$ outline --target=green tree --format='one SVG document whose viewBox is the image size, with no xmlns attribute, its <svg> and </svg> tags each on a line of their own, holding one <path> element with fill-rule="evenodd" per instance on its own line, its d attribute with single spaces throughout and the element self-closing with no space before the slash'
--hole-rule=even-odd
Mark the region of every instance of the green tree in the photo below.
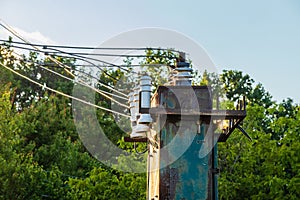
<svg viewBox="0 0 300 200">
<path fill-rule="evenodd" d="M 73 87 L 73 83 L 46 70 L 48 69 L 68 77 L 69 78 L 74 78 L 73 76 L 66 72 L 66 70 L 61 67 L 48 58 L 42 59 L 38 52 L 31 52 L 27 55 L 20 55 L 15 52 L 10 48 L 11 44 L 10 42 L 0 45 L 0 62 L 31 79 L 52 88 L 68 94 L 71 94 Z M 33 101 L 37 101 L 45 96 L 46 90 L 35 84 L 30 82 L 19 76 L 1 67 L 1 75 L 0 77 L 3 84 L 11 83 L 11 87 L 15 88 L 12 99 L 14 104 L 19 105 L 16 107 L 20 110 L 31 105 Z M 73 72 L 75 60 L 73 59 L 60 57 L 58 56 L 52 56 L 56 59 L 65 65 L 70 67 L 69 71 Z M 50 94 L 54 94 L 51 91 Z"/>
<path fill-rule="evenodd" d="M 16 76 L 0 66 L 0 199 L 146 199 L 146 174 L 122 173 L 101 164 L 89 154 L 80 141 L 75 128 L 70 104 L 70 100 L 46 91 Z M 219 179 L 219 189 L 220 199 L 299 199 L 300 177 L 299 153 L 300 107 L 289 98 L 278 104 L 273 101 L 271 96 L 261 84 L 256 84 L 252 78 L 239 71 L 227 70 L 220 75 L 204 72 L 199 83 L 213 86 L 213 95 L 217 94 L 222 97 L 221 107 L 233 107 L 232 102 L 245 95 L 248 99 L 247 114 L 243 126 L 253 139 L 253 143 L 249 141 L 235 130 L 227 142 L 219 145 L 219 160 L 221 172 Z M 8 44 L 0 46 L 0 62 L 31 78 L 63 92 L 71 94 L 73 83 L 49 74 L 38 65 L 47 63 L 47 67 L 72 78 L 67 72 L 48 59 L 41 60 L 38 54 L 34 53 L 23 57 L 27 61 L 16 62 L 15 57 Z M 97 109 L 97 115 L 99 123 L 111 140 L 121 148 L 134 153 L 133 144 L 124 142 L 122 138 L 127 134 L 120 129 L 114 120 L 114 115 Z M 107 69 L 99 76 L 101 82 L 111 85 L 121 86 L 132 87 L 129 74 L 119 69 Z M 169 52 L 149 50 L 143 64 L 168 64 L 173 65 L 173 55 Z M 166 82 L 166 76 L 170 71 L 152 67 L 150 71 L 157 86 Z M 112 102 L 97 93 L 96 103 L 107 108 L 111 108 Z M 90 122 L 88 117 L 89 111 L 83 110 L 81 114 L 86 117 L 83 122 L 78 122 L 77 126 L 86 126 Z M 132 160 L 122 157 L 117 158 L 126 170 Z M 73 69 L 75 60 L 55 57 Z M 95 146 L 100 145 L 92 130 L 88 130 L 87 135 L 92 137 Z M 100 84 L 96 88 L 112 92 Z M 145 159 L 145 157 L 133 156 L 133 160 Z M 138 151 L 144 150 L 145 145 L 138 145 Z M 126 77 L 122 83 L 118 81 L 121 77 Z M 158 75 L 163 79 L 157 80 Z M 107 153 L 107 157 L 114 155 Z M 21 109 L 17 110 L 18 105 Z"/>
<path fill-rule="evenodd" d="M 24 151 L 22 147 L 25 140 L 22 136 L 23 131 L 22 127 L 26 122 L 23 115 L 18 113 L 11 109 L 12 105 L 10 99 L 11 94 L 7 85 L 0 92 L 0 147 L 0 199 L 40 199 L 44 196 L 50 195 L 53 199 L 58 198 L 64 194 L 63 181 L 61 178 L 61 172 L 53 169 L 51 173 L 47 173 L 36 161 L 34 161 L 32 152 Z"/>
<path fill-rule="evenodd" d="M 272 97 L 264 88 L 260 83 L 256 85 L 254 85 L 254 81 L 248 74 L 244 75 L 243 72 L 239 71 L 231 70 L 223 70 L 223 72 L 220 76 L 220 79 L 223 84 L 225 93 L 227 98 L 232 101 L 236 101 L 237 100 L 242 96 L 246 96 L 249 103 L 253 103 L 258 104 L 264 106 L 268 108 L 269 107 L 273 104 Z"/>
<path fill-rule="evenodd" d="M 141 176 L 136 174 L 117 172 L 106 170 L 99 168 L 95 168 L 90 172 L 88 177 L 84 179 L 69 179 L 68 183 L 71 189 L 67 196 L 71 199 L 99 199 L 103 200 L 120 199 L 130 199 L 134 200 L 139 199 L 145 199 L 146 189 L 146 183 L 145 176 Z"/>
<path fill-rule="evenodd" d="M 269 132 L 262 126 L 261 121 L 266 118 L 265 113 L 269 112 L 264 106 L 254 104 L 247 107 L 247 117 L 244 122 L 244 128 L 253 137 L 253 142 L 249 142 L 245 137 L 235 131 L 226 143 L 219 144 L 220 164 L 221 172 L 219 182 L 219 191 L 221 199 L 298 199 L 300 196 L 299 190 L 295 189 L 300 186 L 299 155 L 300 148 L 299 131 L 299 115 L 299 107 L 294 105 L 294 117 L 290 117 L 286 116 L 277 118 L 273 116 L 269 121 Z M 281 136 L 274 138 L 274 133 Z M 270 108 L 268 110 L 274 110 Z"/>
</svg>

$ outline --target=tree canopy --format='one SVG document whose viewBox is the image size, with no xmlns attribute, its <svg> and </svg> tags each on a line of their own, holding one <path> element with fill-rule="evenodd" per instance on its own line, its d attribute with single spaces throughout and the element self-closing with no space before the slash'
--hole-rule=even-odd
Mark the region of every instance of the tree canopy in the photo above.
<svg viewBox="0 0 300 200">
<path fill-rule="evenodd" d="M 93 157 L 85 148 L 76 132 L 69 99 L 48 91 L 29 82 L 0 67 L 0 199 L 146 199 L 146 174 L 127 173 L 115 170 L 104 165 Z M 224 108 L 229 108 L 235 100 L 244 95 L 248 98 L 247 116 L 243 124 L 244 128 L 254 140 L 250 142 L 242 135 L 234 132 L 226 143 L 219 143 L 219 164 L 221 171 L 219 178 L 219 199 L 300 199 L 300 191 L 300 106 L 294 103 L 292 99 L 287 99 L 279 103 L 273 100 L 271 96 L 260 83 L 256 83 L 250 76 L 240 71 L 230 70 L 225 70 L 220 75 L 204 72 L 200 78 L 200 84 L 212 85 L 215 93 L 219 93 Z M 29 77 L 42 83 L 48 83 L 51 87 L 71 95 L 74 82 L 66 80 L 48 73 L 45 69 L 40 68 L 40 63 L 49 64 L 44 66 L 73 79 L 67 72 L 48 59 L 41 60 L 38 54 L 31 53 L 23 58 L 31 62 L 17 62 L 11 49 L 6 45 L 0 45 L 0 62 Z M 99 110 L 97 114 L 99 122 L 106 128 L 105 132 L 110 134 L 110 139 L 121 148 L 131 151 L 133 147 L 129 144 L 124 144 L 121 137 L 126 134 L 116 125 L 112 114 Z M 108 75 L 102 73 L 100 80 L 111 85 L 116 83 L 107 75 L 117 78 L 125 73 L 117 69 L 106 71 Z M 167 60 L 153 59 L 157 55 L 169 55 L 169 52 L 150 52 L 145 62 L 150 63 L 171 63 Z M 63 63 L 70 66 L 70 70 L 75 69 L 75 60 L 57 57 Z M 100 96 L 96 96 L 98 105 L 110 107 L 109 101 Z M 165 72 L 158 70 L 152 70 L 155 76 Z M 110 90 L 99 85 L 98 87 L 111 93 Z"/>
</svg>

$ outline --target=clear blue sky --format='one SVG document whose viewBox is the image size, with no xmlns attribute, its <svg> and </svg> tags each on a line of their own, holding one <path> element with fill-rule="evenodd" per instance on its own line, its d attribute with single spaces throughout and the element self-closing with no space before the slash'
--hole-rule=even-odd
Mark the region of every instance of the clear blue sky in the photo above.
<svg viewBox="0 0 300 200">
<path fill-rule="evenodd" d="M 117 34 L 133 29 L 147 27 L 157 27 L 166 28 L 178 31 L 192 38 L 204 47 L 217 65 L 218 70 L 227 69 L 238 69 L 250 74 L 257 82 L 261 82 L 278 102 L 287 97 L 293 98 L 295 102 L 300 103 L 300 1 L 295 0 L 237 1 L 184 1 L 168 0 L 162 1 L 156 0 L 146 1 L 138 0 L 118 1 L 114 0 L 108 1 L 94 1 L 88 0 L 84 1 L 32 0 L 25 1 L 21 0 L 0 0 L 0 17 L 9 24 L 30 33 L 37 31 L 58 44 L 95 46 Z"/>
</svg>

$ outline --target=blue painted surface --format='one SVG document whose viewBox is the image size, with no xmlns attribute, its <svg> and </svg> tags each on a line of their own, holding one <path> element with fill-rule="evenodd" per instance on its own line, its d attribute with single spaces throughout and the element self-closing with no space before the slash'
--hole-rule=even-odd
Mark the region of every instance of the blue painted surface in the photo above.
<svg viewBox="0 0 300 200">
<path fill-rule="evenodd" d="M 193 92 L 187 89 L 191 88 L 180 88 L 178 86 L 168 87 L 159 87 L 156 98 L 154 98 L 156 106 L 164 107 L 170 114 L 162 114 L 157 117 L 157 126 L 159 133 L 159 139 L 160 146 L 159 157 L 160 167 L 164 167 L 159 170 L 159 184 L 152 184 L 153 187 L 159 185 L 159 189 L 156 187 L 150 191 L 158 190 L 160 195 L 155 194 L 148 199 L 173 200 L 207 200 L 216 199 L 214 193 L 217 197 L 217 184 L 216 175 L 212 174 L 211 169 L 217 167 L 217 151 L 210 152 L 206 155 L 202 152 L 208 152 L 199 150 L 208 147 L 209 141 L 204 141 L 205 136 L 209 125 L 207 121 L 201 121 L 202 124 L 199 131 L 197 125 L 198 120 L 202 120 L 197 116 L 187 116 L 181 115 L 182 108 L 191 111 L 200 109 L 212 110 L 212 105 L 209 88 L 205 87 L 193 87 Z M 196 94 L 196 101 L 193 100 Z"/>
<path fill-rule="evenodd" d="M 171 123 L 167 123 L 161 132 L 161 140 L 165 146 L 175 137 L 175 134 L 182 134 L 183 137 L 190 134 L 194 136 L 193 140 L 183 155 L 177 160 L 167 167 L 162 169 L 160 175 L 165 178 L 160 179 L 168 183 L 163 187 L 167 187 L 167 195 L 165 192 L 164 196 L 161 196 L 161 199 L 173 199 L 184 200 L 197 199 L 199 200 L 208 198 L 209 174 L 210 165 L 209 162 L 209 158 L 210 154 L 202 158 L 199 158 L 199 151 L 203 143 L 204 138 L 205 134 L 205 126 L 207 125 L 202 125 L 200 134 L 196 134 L 197 130 L 196 123 L 194 122 L 187 122 L 190 126 L 189 130 L 188 128 L 189 133 L 185 133 L 183 134 L 174 130 L 174 125 Z M 172 144 L 172 148 L 168 151 L 170 157 L 177 155 L 177 152 L 180 147 L 180 143 L 176 144 L 177 145 Z M 168 158 L 162 158 L 161 162 L 167 161 Z"/>
<path fill-rule="evenodd" d="M 214 196 L 215 200 L 218 200 L 218 176 L 216 173 L 214 176 Z M 213 166 L 215 169 L 218 168 L 218 143 L 216 143 L 213 150 L 214 150 L 214 166 Z"/>
</svg>

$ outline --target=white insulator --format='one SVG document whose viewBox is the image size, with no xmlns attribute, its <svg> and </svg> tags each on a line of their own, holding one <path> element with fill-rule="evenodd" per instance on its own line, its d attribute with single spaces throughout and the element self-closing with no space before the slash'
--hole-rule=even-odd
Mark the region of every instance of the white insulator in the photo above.
<svg viewBox="0 0 300 200">
<path fill-rule="evenodd" d="M 153 122 L 153 121 L 150 114 L 141 114 L 139 120 L 138 119 L 138 124 L 148 124 Z"/>
<path fill-rule="evenodd" d="M 146 85 L 150 85 L 151 87 L 151 77 L 147 75 L 143 75 L 145 76 L 142 76 L 140 80 L 140 84 L 141 86 Z"/>
<path fill-rule="evenodd" d="M 141 92 L 141 97 L 140 101 L 141 101 L 140 105 L 140 109 L 141 113 L 149 113 L 149 109 L 151 104 L 151 77 L 147 75 L 143 75 L 140 80 Z"/>
<path fill-rule="evenodd" d="M 139 115 L 139 93 L 140 89 L 139 87 L 135 87 L 134 90 L 134 101 L 135 107 L 134 105 L 135 112 L 134 110 L 136 121 Z"/>
<path fill-rule="evenodd" d="M 149 115 L 149 110 L 151 106 L 150 101 L 151 103 L 151 77 L 147 75 L 145 75 L 141 77 L 140 82 L 140 89 L 139 87 L 135 87 L 134 89 L 132 101 L 129 107 L 133 109 L 133 113 L 135 113 L 134 118 L 135 121 L 132 121 L 132 132 L 130 135 L 131 138 L 146 138 L 147 134 L 150 130 L 150 128 L 149 124 L 153 121 L 150 114 Z M 138 123 L 135 125 L 136 121 Z"/>
<path fill-rule="evenodd" d="M 191 80 L 192 76 L 191 73 L 193 70 L 193 69 L 189 67 L 189 63 L 188 63 L 182 62 L 184 63 L 178 63 L 178 65 L 176 69 L 177 73 L 178 74 L 174 75 L 175 83 L 177 85 L 191 85 Z"/>
<path fill-rule="evenodd" d="M 132 92 L 130 92 L 128 96 L 129 96 L 129 100 L 128 103 L 129 101 L 130 113 L 131 115 L 130 120 L 131 122 L 135 122 L 137 121 L 136 117 L 136 113 L 135 113 L 136 111 L 134 99 L 134 93 Z"/>
<path fill-rule="evenodd" d="M 133 129 L 131 134 L 130 135 L 131 138 L 146 138 L 147 136 L 147 132 L 151 131 L 150 130 L 149 126 L 142 124 L 137 124 Z"/>
</svg>

